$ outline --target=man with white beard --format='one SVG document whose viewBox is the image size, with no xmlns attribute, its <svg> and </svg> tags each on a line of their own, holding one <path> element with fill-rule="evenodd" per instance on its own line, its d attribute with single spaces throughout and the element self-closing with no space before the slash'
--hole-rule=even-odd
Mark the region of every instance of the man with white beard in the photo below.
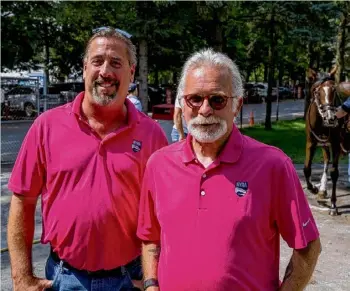
<svg viewBox="0 0 350 291">
<path fill-rule="evenodd" d="M 321 247 L 317 228 L 292 162 L 282 151 L 254 140 L 241 134 L 232 122 L 239 112 L 242 104 L 243 88 L 240 74 L 234 62 L 225 55 L 209 49 L 194 53 L 184 65 L 177 95 L 181 102 L 189 134 L 185 140 L 160 149 L 152 155 L 148 162 L 143 181 L 139 214 L 138 236 L 143 242 L 144 290 L 149 291 L 185 291 L 272 290 L 303 290 L 312 275 Z M 283 281 L 279 281 L 279 258 L 280 235 L 294 251 Z"/>
</svg>

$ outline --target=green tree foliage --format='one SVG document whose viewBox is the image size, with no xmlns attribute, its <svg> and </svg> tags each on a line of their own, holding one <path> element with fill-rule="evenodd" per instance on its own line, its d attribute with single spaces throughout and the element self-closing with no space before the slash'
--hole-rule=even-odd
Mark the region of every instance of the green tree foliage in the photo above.
<svg viewBox="0 0 350 291">
<path fill-rule="evenodd" d="M 238 63 L 246 82 L 257 81 L 269 83 L 266 126 L 270 128 L 270 92 L 278 79 L 280 84 L 287 82 L 292 84 L 305 82 L 305 72 L 308 67 L 325 71 L 329 71 L 335 63 L 336 58 L 344 79 L 349 65 L 348 34 L 349 2 L 345 1 L 289 1 L 285 2 L 243 1 L 108 1 L 1 1 L 1 7 L 2 43 L 1 41 L 2 57 L 1 70 L 37 68 L 41 64 L 49 71 L 52 80 L 63 80 L 73 76 L 81 76 L 84 47 L 94 28 L 102 26 L 110 26 L 123 29 L 133 34 L 133 41 L 138 48 L 139 59 L 137 77 L 141 82 L 141 92 L 144 108 L 147 101 L 147 81 L 150 77 L 157 84 L 161 76 L 170 78 L 166 82 L 176 83 L 182 66 L 188 56 L 196 50 L 207 47 L 212 47 L 227 54 Z"/>
</svg>

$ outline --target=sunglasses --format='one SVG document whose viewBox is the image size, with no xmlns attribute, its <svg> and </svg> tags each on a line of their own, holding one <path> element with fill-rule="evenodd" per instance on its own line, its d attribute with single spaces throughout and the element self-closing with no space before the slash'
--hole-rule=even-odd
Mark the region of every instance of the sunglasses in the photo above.
<svg viewBox="0 0 350 291">
<path fill-rule="evenodd" d="M 132 35 L 125 31 L 117 28 L 115 29 L 111 27 L 108 27 L 104 26 L 102 27 L 96 28 L 91 31 L 94 33 L 94 34 L 102 31 L 110 30 L 114 31 L 113 30 L 119 33 L 125 37 L 129 39 L 133 36 Z"/>
<path fill-rule="evenodd" d="M 190 94 L 183 96 L 183 97 L 187 105 L 188 106 L 192 109 L 196 109 L 198 110 L 203 104 L 205 99 L 208 99 L 208 102 L 211 108 L 215 110 L 221 110 L 227 105 L 228 99 L 232 98 L 236 98 L 234 97 L 230 97 L 223 95 L 216 94 L 216 95 L 201 96 L 196 94 Z"/>
</svg>

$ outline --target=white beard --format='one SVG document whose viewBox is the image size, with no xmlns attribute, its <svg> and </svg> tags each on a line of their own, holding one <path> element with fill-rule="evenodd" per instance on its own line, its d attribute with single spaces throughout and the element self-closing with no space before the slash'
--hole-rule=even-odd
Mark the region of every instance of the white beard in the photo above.
<svg viewBox="0 0 350 291">
<path fill-rule="evenodd" d="M 207 118 L 203 117 L 199 115 L 189 121 L 188 126 L 188 130 L 191 135 L 199 142 L 204 143 L 211 143 L 216 141 L 225 135 L 227 131 L 227 122 L 224 120 L 218 117 L 211 116 Z M 211 125 L 204 125 L 206 124 L 213 124 Z"/>
</svg>

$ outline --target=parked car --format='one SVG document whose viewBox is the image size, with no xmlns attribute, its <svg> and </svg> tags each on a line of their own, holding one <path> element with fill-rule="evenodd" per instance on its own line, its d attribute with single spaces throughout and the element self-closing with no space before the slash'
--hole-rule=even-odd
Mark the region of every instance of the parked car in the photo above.
<svg viewBox="0 0 350 291">
<path fill-rule="evenodd" d="M 292 93 L 290 89 L 286 87 L 279 87 L 279 100 L 282 100 L 292 98 Z M 273 99 L 277 99 L 277 88 L 272 88 L 272 95 Z"/>
<path fill-rule="evenodd" d="M 34 116 L 36 111 L 37 105 L 37 101 L 38 93 L 35 87 L 23 87 L 19 86 L 9 90 L 9 91 L 5 93 L 5 102 L 7 102 L 8 108 L 10 112 L 14 112 L 23 113 L 28 117 Z"/>
<path fill-rule="evenodd" d="M 255 87 L 259 96 L 261 96 L 263 99 L 267 97 L 268 93 L 268 85 L 264 83 L 258 83 L 254 84 Z"/>
<path fill-rule="evenodd" d="M 244 97 L 243 102 L 246 104 L 258 103 L 262 103 L 263 102 L 263 98 L 262 97 L 259 93 L 258 86 L 257 88 L 256 84 L 250 83 L 246 83 L 244 86 Z"/>
<path fill-rule="evenodd" d="M 84 82 L 68 82 L 66 83 L 54 83 L 50 85 L 47 89 L 47 96 L 43 96 L 43 88 L 41 87 L 39 91 L 41 97 L 40 104 L 41 112 L 73 101 L 76 96 L 82 91 L 84 91 Z"/>
</svg>

